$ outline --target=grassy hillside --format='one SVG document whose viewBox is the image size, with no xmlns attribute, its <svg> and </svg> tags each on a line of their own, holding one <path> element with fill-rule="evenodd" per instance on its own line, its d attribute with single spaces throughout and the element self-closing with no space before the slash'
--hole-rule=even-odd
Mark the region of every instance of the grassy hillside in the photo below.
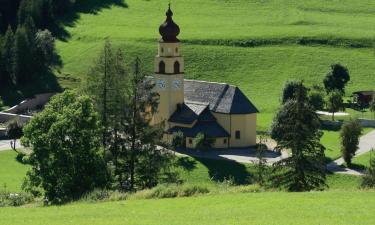
<svg viewBox="0 0 375 225">
<path fill-rule="evenodd" d="M 373 207 L 375 203 L 374 192 L 350 192 L 296 193 L 270 193 L 238 194 L 228 194 L 217 196 L 206 196 L 186 198 L 153 200 L 134 200 L 93 204 L 78 203 L 60 207 L 30 208 L 4 208 L 0 210 L 0 216 L 3 225 L 22 224 L 34 225 L 39 224 L 88 224 L 92 225 L 107 224 L 168 224 L 172 225 L 195 224 L 276 224 L 280 225 L 305 224 L 332 224 L 336 225 L 343 224 L 374 224 Z"/>
<path fill-rule="evenodd" d="M 173 3 L 174 18 L 181 28 L 182 51 L 186 59 L 186 77 L 191 78 L 230 83 L 239 86 L 260 110 L 259 129 L 267 129 L 279 102 L 279 94 L 286 79 L 303 79 L 307 84 L 320 83 L 332 63 L 338 62 L 347 66 L 351 72 L 352 80 L 348 87 L 348 93 L 355 90 L 370 89 L 374 87 L 375 58 L 372 47 L 372 39 L 375 35 L 375 2 L 367 0 L 359 2 L 354 0 L 332 1 L 315 0 L 311 1 L 294 1 L 282 0 L 260 1 L 238 0 L 229 1 L 220 0 L 190 1 L 177 1 Z M 126 0 L 126 5 L 105 8 L 95 14 L 81 13 L 79 18 L 65 27 L 70 37 L 65 41 L 59 41 L 57 45 L 64 64 L 59 80 L 63 87 L 69 88 L 77 86 L 79 82 L 102 47 L 104 38 L 109 37 L 115 44 L 123 49 L 129 62 L 136 54 L 142 58 L 148 72 L 152 72 L 153 58 L 157 53 L 158 25 L 164 20 L 167 1 L 146 1 Z"/>
</svg>

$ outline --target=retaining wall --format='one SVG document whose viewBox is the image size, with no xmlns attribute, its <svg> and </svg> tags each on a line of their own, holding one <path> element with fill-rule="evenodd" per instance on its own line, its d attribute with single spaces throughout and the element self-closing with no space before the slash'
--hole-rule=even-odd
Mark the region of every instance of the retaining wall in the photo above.
<svg viewBox="0 0 375 225">
<path fill-rule="evenodd" d="M 21 112 L 23 112 L 29 110 L 34 110 L 44 106 L 50 99 L 56 93 L 46 93 L 42 94 L 38 94 L 34 96 L 34 98 L 27 99 L 23 101 L 17 105 L 9 109 L 4 111 L 5 113 L 18 114 Z"/>
</svg>

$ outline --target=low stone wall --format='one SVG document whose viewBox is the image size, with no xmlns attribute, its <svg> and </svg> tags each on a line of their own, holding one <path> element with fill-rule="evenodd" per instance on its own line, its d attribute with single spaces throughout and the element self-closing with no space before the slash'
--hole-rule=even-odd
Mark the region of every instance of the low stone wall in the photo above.
<svg viewBox="0 0 375 225">
<path fill-rule="evenodd" d="M 339 130 L 341 127 L 343 123 L 342 121 L 337 121 L 321 120 L 322 125 L 325 126 L 326 126 L 334 130 Z M 362 126 L 365 127 L 375 128 L 375 120 L 363 119 L 358 119 Z"/>
<path fill-rule="evenodd" d="M 0 128 L 0 139 L 5 137 L 6 135 L 6 128 Z"/>
<path fill-rule="evenodd" d="M 375 128 L 375 120 L 361 119 L 358 120 L 360 121 L 362 126 L 365 127 L 370 127 Z"/>
<path fill-rule="evenodd" d="M 43 94 L 38 94 L 34 96 L 34 98 L 27 99 L 23 101 L 17 105 L 9 109 L 4 111 L 5 113 L 18 114 L 22 112 L 30 110 L 34 110 L 44 106 L 50 99 L 56 93 L 45 93 Z"/>
<path fill-rule="evenodd" d="M 21 123 L 25 123 L 29 121 L 32 117 L 30 116 L 14 114 L 10 113 L 0 112 L 0 123 L 5 123 L 7 122 L 18 118 Z"/>
</svg>

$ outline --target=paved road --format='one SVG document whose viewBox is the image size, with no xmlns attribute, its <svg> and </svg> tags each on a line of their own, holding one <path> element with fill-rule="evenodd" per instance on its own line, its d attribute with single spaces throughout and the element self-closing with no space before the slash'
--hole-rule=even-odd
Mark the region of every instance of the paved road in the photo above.
<svg viewBox="0 0 375 225">
<path fill-rule="evenodd" d="M 258 161 L 256 150 L 251 148 L 244 149 L 239 149 L 217 150 L 211 150 L 207 152 L 199 152 L 195 150 L 181 150 L 177 152 L 178 155 L 195 157 L 204 158 L 214 159 L 229 160 L 235 161 L 241 163 L 254 163 Z M 265 154 L 264 158 L 267 164 L 271 165 L 276 162 L 284 158 L 288 157 L 287 152 L 278 153 L 274 151 L 268 150 Z"/>
<path fill-rule="evenodd" d="M 355 157 L 361 155 L 362 155 L 370 151 L 375 148 L 375 130 L 365 135 L 360 138 L 359 148 L 356 153 Z M 340 166 L 344 164 L 344 159 L 340 158 L 332 162 L 327 165 L 327 169 L 332 172 L 339 173 L 355 175 L 363 175 L 363 171 L 358 171 L 346 168 L 343 168 Z"/>
<path fill-rule="evenodd" d="M 0 140 L 0 151 L 8 150 L 11 149 L 10 142 L 10 140 Z M 19 148 L 20 146 L 20 142 L 18 139 L 16 143 L 16 148 Z"/>
</svg>

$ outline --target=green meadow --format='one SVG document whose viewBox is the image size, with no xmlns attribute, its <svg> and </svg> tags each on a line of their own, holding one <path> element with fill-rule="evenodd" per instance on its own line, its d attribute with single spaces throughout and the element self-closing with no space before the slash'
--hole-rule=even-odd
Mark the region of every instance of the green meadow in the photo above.
<svg viewBox="0 0 375 225">
<path fill-rule="evenodd" d="M 115 202 L 109 202 L 92 204 L 88 203 L 77 203 L 61 207 L 27 208 L 4 208 L 0 210 L 1 225 L 23 224 L 64 224 L 99 225 L 104 224 L 163 224 L 178 225 L 189 224 L 259 224 L 291 225 L 296 224 L 323 224 L 327 225 L 348 224 L 374 224 L 373 207 L 375 203 L 375 192 L 338 192 L 302 193 L 280 193 L 274 192 L 264 193 L 230 194 L 184 198 L 151 200 L 134 200 Z"/>
<path fill-rule="evenodd" d="M 375 2 L 370 0 L 342 0 L 338 1 L 316 0 L 193 0 L 187 1 L 178 0 L 171 2 L 175 22 L 181 26 L 182 51 L 186 62 L 185 78 L 229 83 L 238 86 L 260 110 L 258 117 L 258 130 L 268 130 L 274 115 L 280 105 L 279 98 L 284 82 L 289 79 L 302 79 L 307 85 L 320 84 L 333 63 L 340 63 L 348 67 L 351 77 L 346 93 L 346 98 L 354 91 L 371 89 L 375 88 L 375 58 L 373 45 L 375 34 Z M 94 203 L 78 202 L 63 206 L 41 207 L 32 204 L 19 208 L 0 208 L 0 224 L 201 224 L 375 224 L 373 209 L 375 195 L 373 191 L 359 189 L 361 177 L 332 174 L 327 175 L 328 190 L 322 192 L 290 193 L 279 191 L 269 191 L 257 193 L 217 193 L 217 189 L 230 178 L 234 185 L 251 184 L 255 170 L 254 166 L 227 161 L 179 158 L 175 171 L 183 184 L 204 185 L 214 192 L 187 198 L 136 200 Z M 110 38 L 113 44 L 123 50 L 128 64 L 137 56 L 142 59 L 145 71 L 152 74 L 154 57 L 157 53 L 158 27 L 165 19 L 168 0 L 93 0 L 81 3 L 74 13 L 69 14 L 64 20 L 64 29 L 57 42 L 57 49 L 63 65 L 56 73 L 59 84 L 66 89 L 77 88 L 88 72 L 91 64 L 102 48 L 106 38 Z M 9 191 L 18 192 L 28 167 L 17 162 L 13 151 L 0 152 L 0 190 L 4 183 Z M 327 148 L 326 154 L 329 161 L 340 157 L 340 141 L 338 131 L 324 130 L 322 142 Z M 368 166 L 369 153 L 354 159 L 353 164 Z M 348 110 L 352 115 L 372 117 L 373 113 Z"/>
<path fill-rule="evenodd" d="M 372 46 L 375 35 L 375 3 L 369 0 L 361 1 L 350 0 L 340 1 L 296 1 L 278 0 L 262 1 L 236 0 L 230 1 L 218 0 L 192 1 L 173 1 L 174 20 L 181 26 L 181 33 L 179 37 L 183 44 L 182 51 L 186 61 L 186 78 L 229 83 L 240 87 L 259 109 L 258 129 L 265 130 L 269 127 L 275 111 L 279 105 L 279 97 L 284 82 L 289 79 L 303 79 L 307 85 L 320 84 L 333 63 L 342 63 L 348 67 L 352 78 L 347 88 L 347 95 L 356 90 L 372 89 L 375 85 L 375 58 Z M 93 60 L 101 49 L 105 38 L 110 38 L 114 44 L 123 50 L 129 63 L 136 55 L 142 59 L 146 71 L 151 74 L 153 70 L 153 59 L 157 52 L 158 30 L 159 24 L 164 21 L 167 1 L 149 1 L 127 0 L 121 4 L 117 1 L 105 1 L 118 3 L 98 10 L 93 13 L 80 13 L 78 19 L 67 18 L 67 38 L 56 44 L 64 66 L 58 74 L 59 83 L 65 88 L 76 88 L 87 72 Z"/>
</svg>

